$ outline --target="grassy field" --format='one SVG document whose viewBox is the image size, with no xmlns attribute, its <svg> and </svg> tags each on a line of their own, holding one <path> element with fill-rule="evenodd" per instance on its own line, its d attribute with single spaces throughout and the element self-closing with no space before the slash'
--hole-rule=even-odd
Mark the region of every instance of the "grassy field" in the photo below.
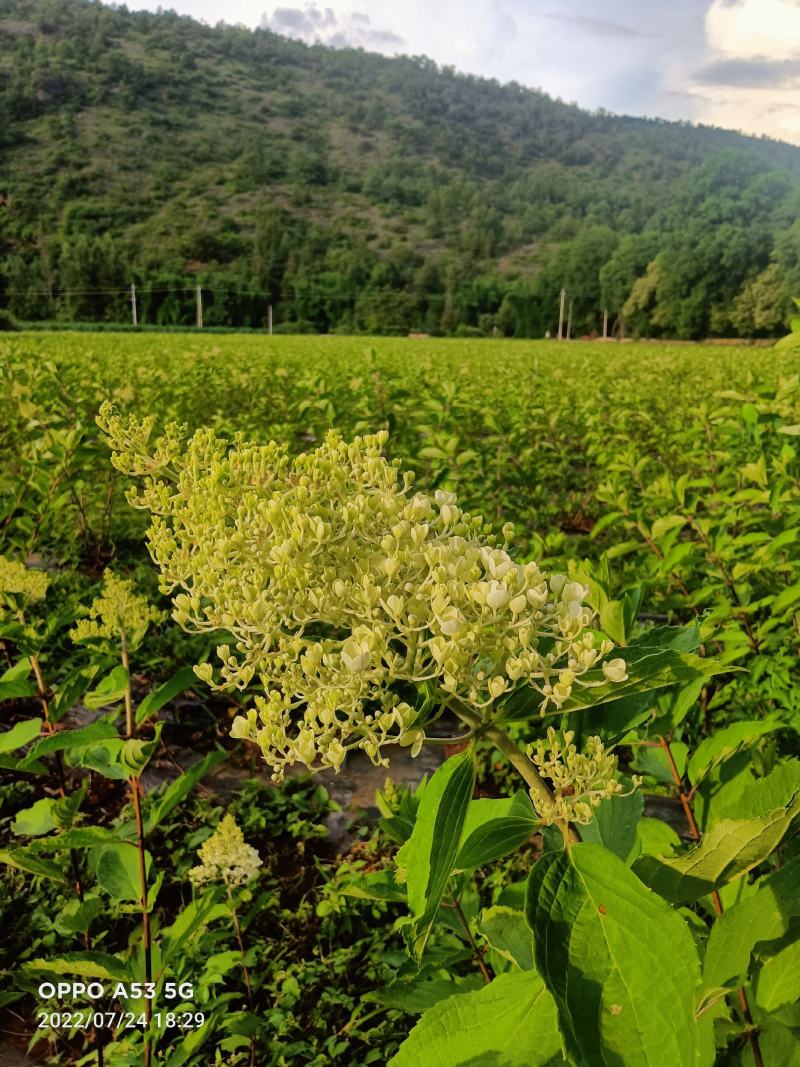
<svg viewBox="0 0 800 1067">
<path fill-rule="evenodd" d="M 51 586 L 21 623 L 19 598 L 0 588 L 0 641 L 10 669 L 0 680 L 2 715 L 15 730 L 45 701 L 73 728 L 74 704 L 97 709 L 124 699 L 107 649 L 90 661 L 69 636 L 75 619 L 85 615 L 109 565 L 166 610 L 145 548 L 145 519 L 125 501 L 126 478 L 115 472 L 94 415 L 107 398 L 123 412 L 152 416 L 159 431 L 170 419 L 255 441 L 282 440 L 296 453 L 314 447 L 332 426 L 348 437 L 387 428 L 387 453 L 415 472 L 419 490 L 453 489 L 462 507 L 515 530 L 512 552 L 587 585 L 603 631 L 620 645 L 654 624 L 699 624 L 704 655 L 717 657 L 723 668 L 673 710 L 672 747 L 681 770 L 697 747 L 731 725 L 744 731 L 723 756 L 745 785 L 780 766 L 797 769 L 800 693 L 797 649 L 800 638 L 800 352 L 695 345 L 526 342 L 375 338 L 21 333 L 0 341 L 0 556 L 47 574 Z M 386 1063 L 411 1026 L 410 1018 L 449 993 L 481 985 L 452 916 L 437 927 L 435 961 L 418 975 L 388 924 L 398 915 L 395 899 L 354 900 L 343 887 L 356 871 L 384 869 L 394 849 L 390 818 L 374 833 L 364 830 L 346 856 L 326 854 L 321 820 L 331 808 L 325 792 L 300 782 L 283 791 L 247 787 L 229 808 L 266 859 L 258 890 L 237 898 L 254 978 L 250 1004 L 229 1020 L 244 996 L 238 951 L 211 890 L 173 973 L 196 979 L 207 1020 L 191 1042 L 163 1028 L 158 1039 L 176 1064 L 209 1064 L 211 1047 L 244 1064 L 257 1034 L 260 1065 Z M 41 861 L 30 807 L 58 796 L 55 764 L 38 771 L 0 755 L 0 845 L 9 867 L 0 884 L 0 912 L 18 917 L 1 962 L 0 1001 L 18 1013 L 12 1025 L 32 1035 L 37 960 L 99 948 L 106 968 L 141 966 L 132 895 L 119 892 L 80 924 L 71 887 Z M 214 640 L 185 635 L 165 618 L 154 623 L 124 677 L 143 713 L 140 735 L 160 739 L 159 709 L 168 751 L 234 747 L 227 736 L 231 713 L 248 698 L 201 695 L 182 708 L 144 696 L 177 672 L 208 657 Z M 212 793 L 187 800 L 191 781 L 172 806 L 145 800 L 154 864 L 166 873 L 152 920 L 165 952 L 171 947 L 169 925 L 193 907 L 185 874 L 223 810 Z M 91 821 L 124 837 L 134 823 L 122 781 L 103 779 L 103 764 L 81 752 L 65 755 L 67 792 L 91 769 Z M 467 917 L 472 923 L 481 904 L 507 903 L 502 886 L 527 872 L 525 853 L 476 883 Z M 87 1047 L 82 1036 L 45 1030 L 37 1031 L 46 1063 L 76 1063 Z M 629 739 L 625 765 L 643 774 L 649 792 L 670 793 L 673 779 Z M 797 1017 L 764 1018 L 764 1041 L 780 1058 L 797 1038 Z M 719 791 L 730 808 L 738 795 L 715 763 L 713 787 L 693 796 L 701 827 Z M 479 783 L 489 797 L 505 787 L 489 745 L 481 757 Z M 141 1044 L 120 1037 L 108 1046 L 107 1064 L 139 1064 Z M 741 1051 L 744 1032 L 737 1021 L 718 1039 Z M 97 874 L 90 848 L 77 861 L 85 882 Z M 23 679 L 29 656 L 37 655 L 44 682 Z M 783 864 L 800 852 L 796 836 L 782 846 Z M 723 888 L 724 906 L 735 903 L 742 881 Z M 383 814 L 405 801 L 383 798 Z"/>
</svg>

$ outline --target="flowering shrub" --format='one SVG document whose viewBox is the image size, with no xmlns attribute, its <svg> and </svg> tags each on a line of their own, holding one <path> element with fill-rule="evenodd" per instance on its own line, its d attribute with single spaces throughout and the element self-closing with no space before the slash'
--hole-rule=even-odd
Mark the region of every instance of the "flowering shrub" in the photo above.
<svg viewBox="0 0 800 1067">
<path fill-rule="evenodd" d="M 129 494 L 132 503 L 151 512 L 150 551 L 160 569 L 162 591 L 173 595 L 175 621 L 196 631 L 230 631 L 235 643 L 220 645 L 218 681 L 209 663 L 195 669 L 211 686 L 245 688 L 257 677 L 264 691 L 250 711 L 234 720 L 232 736 L 256 741 L 279 781 L 287 764 L 340 768 L 348 749 L 359 748 L 386 766 L 381 746 L 394 742 L 420 749 L 426 724 L 406 698 L 409 684 L 430 686 L 439 705 L 467 711 L 472 725 L 489 722 L 504 697 L 519 683 L 541 695 L 540 712 L 559 709 L 592 668 L 601 664 L 605 681 L 626 680 L 624 659 L 604 660 L 614 646 L 589 630 L 595 613 L 584 603 L 588 588 L 559 574 L 546 577 L 536 563 L 516 563 L 506 549 L 513 530 L 507 527 L 500 545 L 483 519 L 460 510 L 452 493 L 437 491 L 432 498 L 413 490 L 413 476 L 384 459 L 385 432 L 346 442 L 332 432 L 316 450 L 291 459 L 280 445 L 231 444 L 201 430 L 183 445 L 180 427 L 170 426 L 162 438 L 151 443 L 152 420 L 123 419 L 105 404 L 98 419 L 113 449 L 112 461 L 121 472 L 144 477 L 144 487 Z"/>
</svg>

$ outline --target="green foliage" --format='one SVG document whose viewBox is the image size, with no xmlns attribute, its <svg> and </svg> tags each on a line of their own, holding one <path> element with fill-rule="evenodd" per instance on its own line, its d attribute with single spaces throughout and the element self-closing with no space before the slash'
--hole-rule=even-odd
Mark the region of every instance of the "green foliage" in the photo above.
<svg viewBox="0 0 800 1067">
<path fill-rule="evenodd" d="M 130 323 L 130 281 L 138 286 L 138 322 L 153 326 L 194 324 L 196 284 L 204 287 L 204 325 L 265 328 L 268 303 L 280 332 L 451 333 L 462 337 L 555 334 L 561 285 L 573 299 L 573 333 L 599 333 L 605 308 L 615 334 L 777 336 L 787 320 L 789 291 L 798 283 L 796 216 L 800 158 L 797 147 L 717 129 L 587 112 L 537 91 L 458 74 L 423 57 L 388 58 L 351 49 L 311 48 L 265 31 L 195 22 L 169 11 L 154 14 L 82 1 L 7 0 L 0 15 L 0 137 L 5 165 L 0 217 L 0 327 L 19 321 Z"/>
<path fill-rule="evenodd" d="M 191 981 L 204 1027 L 181 1034 L 153 1027 L 154 1048 L 166 1061 L 204 1067 L 214 1055 L 265 1064 L 471 1063 L 610 1063 L 666 1067 L 753 1062 L 757 1041 L 765 1063 L 791 1063 L 800 1035 L 796 1011 L 798 922 L 798 562 L 797 359 L 793 352 L 662 346 L 585 346 L 585 363 L 561 346 L 484 341 L 378 341 L 369 352 L 345 340 L 165 339 L 67 337 L 41 334 L 6 341 L 0 406 L 0 549 L 39 597 L 1 590 L 0 636 L 9 668 L 0 680 L 2 769 L 15 783 L 0 786 L 0 912 L 9 913 L 0 994 L 31 1020 L 44 967 L 66 976 L 105 972 L 144 980 L 142 857 L 156 981 Z M 334 423 L 351 436 L 389 427 L 388 454 L 417 469 L 419 489 L 457 493 L 473 514 L 517 523 L 516 553 L 587 589 L 598 640 L 612 638 L 628 679 L 612 683 L 598 674 L 543 719 L 529 691 L 509 701 L 502 715 L 469 727 L 475 750 L 454 754 L 414 793 L 389 784 L 378 795 L 379 830 L 360 830 L 347 854 L 335 855 L 324 824 L 333 807 L 323 786 L 290 776 L 280 789 L 237 780 L 240 752 L 217 778 L 228 725 L 261 683 L 211 697 L 186 671 L 231 637 L 208 633 L 185 639 L 163 622 L 150 628 L 126 669 L 114 634 L 75 646 L 67 634 L 97 596 L 106 562 L 156 596 L 137 515 L 123 508 L 91 417 L 105 394 L 134 410 L 254 439 L 281 438 L 291 455 L 309 449 Z M 614 753 L 616 794 L 602 799 L 580 826 L 543 827 L 529 796 L 532 754 L 573 732 L 579 752 Z M 247 885 L 189 884 L 187 874 L 227 813 L 263 862 Z M 88 1036 L 41 1033 L 53 1064 L 96 1059 Z M 430 687 L 404 682 L 403 696 L 426 727 L 449 728 Z M 568 760 L 543 759 L 538 767 L 563 796 L 594 778 Z M 109 1043 L 106 1062 L 142 1063 L 142 1035 L 136 1031 Z M 140 789 L 141 835 L 131 782 L 163 778 L 166 754 L 185 769 L 157 788 Z M 237 944 L 231 907 L 239 920 L 244 953 Z M 631 793 L 633 770 L 645 780 Z"/>
</svg>

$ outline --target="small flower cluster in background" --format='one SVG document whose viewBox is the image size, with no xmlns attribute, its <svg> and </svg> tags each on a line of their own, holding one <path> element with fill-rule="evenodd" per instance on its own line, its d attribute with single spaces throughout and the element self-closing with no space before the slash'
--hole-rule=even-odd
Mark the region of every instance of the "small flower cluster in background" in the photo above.
<svg viewBox="0 0 800 1067">
<path fill-rule="evenodd" d="M 198 851 L 198 855 L 202 863 L 189 871 L 189 878 L 196 887 L 209 882 L 221 882 L 230 887 L 241 886 L 250 881 L 256 874 L 262 862 L 256 849 L 246 843 L 242 832 L 232 815 L 227 814 L 223 818 L 214 833 L 206 840 Z"/>
</svg>

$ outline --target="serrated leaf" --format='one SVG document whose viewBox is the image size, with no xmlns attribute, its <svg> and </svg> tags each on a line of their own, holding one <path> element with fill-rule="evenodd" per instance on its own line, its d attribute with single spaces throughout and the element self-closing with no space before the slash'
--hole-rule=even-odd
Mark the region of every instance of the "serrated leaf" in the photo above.
<svg viewBox="0 0 800 1067">
<path fill-rule="evenodd" d="M 81 745 L 66 750 L 66 762 L 73 767 L 83 767 L 94 771 L 111 780 L 125 780 L 127 776 L 126 770 L 121 766 L 120 757 L 125 742 L 122 738 L 115 736 L 103 740 Z"/>
<path fill-rule="evenodd" d="M 108 719 L 104 718 L 86 726 L 74 729 L 60 730 L 40 738 L 32 747 L 25 759 L 24 763 L 20 765 L 21 769 L 28 763 L 58 751 L 66 751 L 84 746 L 91 742 L 106 739 L 117 736 L 115 727 Z"/>
<path fill-rule="evenodd" d="M 453 869 L 469 802 L 474 788 L 475 774 L 474 754 L 471 749 L 447 760 L 435 773 L 427 785 L 418 809 L 412 835 L 396 856 L 397 866 L 405 869 L 409 908 L 411 912 L 409 944 L 418 959 L 421 955 Z"/>
<path fill-rule="evenodd" d="M 83 934 L 88 931 L 92 922 L 104 909 L 103 901 L 97 897 L 89 896 L 82 902 L 77 899 L 71 900 L 55 918 L 54 923 L 57 930 L 63 934 Z"/>
<path fill-rule="evenodd" d="M 389 1067 L 475 1067 L 479 1064 L 507 1067 L 555 1067 L 564 1063 L 553 1000 L 538 974 L 529 971 L 503 973 L 482 989 L 451 997 L 426 1012 L 389 1063 Z"/>
<path fill-rule="evenodd" d="M 50 959 L 38 958 L 22 965 L 25 971 L 45 971 L 49 975 L 73 975 L 79 977 L 124 981 L 131 980 L 130 966 L 124 961 L 108 953 L 96 951 L 84 951 L 82 952 L 66 953 Z"/>
<path fill-rule="evenodd" d="M 39 876 L 47 877 L 64 883 L 65 879 L 60 867 L 52 861 L 44 859 L 28 848 L 0 849 L 0 863 L 4 863 L 19 870 Z"/>
<path fill-rule="evenodd" d="M 645 817 L 639 821 L 637 828 L 637 836 L 639 840 L 641 854 L 646 855 L 667 856 L 671 855 L 682 846 L 681 839 L 672 827 L 660 819 Z"/>
<path fill-rule="evenodd" d="M 789 806 L 778 808 L 759 817 L 746 820 L 720 820 L 705 833 L 701 842 L 684 855 L 672 858 L 642 857 L 634 864 L 634 871 L 649 886 L 666 899 L 678 904 L 691 903 L 746 873 L 769 856 L 781 841 L 792 821 L 800 811 L 800 794 L 795 794 Z"/>
<path fill-rule="evenodd" d="M 693 1067 L 699 1059 L 700 1035 L 694 1016 L 694 999 L 701 972 L 695 942 L 684 920 L 663 901 L 644 886 L 623 861 L 597 844 L 572 845 L 571 852 L 548 853 L 534 866 L 529 881 L 525 912 L 534 934 L 537 966 L 556 1002 L 568 1054 L 580 1067 L 679 1067 Z"/>
<path fill-rule="evenodd" d="M 228 906 L 217 901 L 216 893 L 207 890 L 203 895 L 189 903 L 180 913 L 172 924 L 162 931 L 162 964 L 165 966 L 175 953 L 189 942 L 198 932 L 217 920 L 230 920 L 230 910 Z"/>
</svg>

